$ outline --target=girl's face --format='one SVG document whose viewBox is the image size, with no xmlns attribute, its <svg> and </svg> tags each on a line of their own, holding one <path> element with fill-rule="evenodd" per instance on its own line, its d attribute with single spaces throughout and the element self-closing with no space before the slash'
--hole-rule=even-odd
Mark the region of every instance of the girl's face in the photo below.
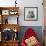
<svg viewBox="0 0 46 46">
<path fill-rule="evenodd" d="M 37 40 L 33 35 L 32 37 L 30 37 L 27 39 L 25 41 L 27 45 L 36 45 L 38 41 Z"/>
</svg>

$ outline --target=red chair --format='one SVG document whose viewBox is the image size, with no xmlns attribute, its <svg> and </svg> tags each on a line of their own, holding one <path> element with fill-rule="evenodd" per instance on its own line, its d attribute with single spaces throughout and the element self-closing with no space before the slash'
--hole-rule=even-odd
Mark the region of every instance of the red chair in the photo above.
<svg viewBox="0 0 46 46">
<path fill-rule="evenodd" d="M 21 46 L 27 46 L 25 42 L 25 40 L 33 36 L 37 39 L 36 37 L 37 37 L 36 33 L 34 32 L 32 28 L 31 28 L 27 29 L 27 31 L 25 33 L 24 37 L 22 39 Z M 37 40 L 38 41 L 36 45 L 34 46 L 41 46 L 40 42 Z"/>
</svg>

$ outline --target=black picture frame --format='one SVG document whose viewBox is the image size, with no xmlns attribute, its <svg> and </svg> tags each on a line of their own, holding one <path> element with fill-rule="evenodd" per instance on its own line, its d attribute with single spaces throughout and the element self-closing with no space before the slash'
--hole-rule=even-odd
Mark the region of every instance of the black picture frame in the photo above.
<svg viewBox="0 0 46 46">
<path fill-rule="evenodd" d="M 24 7 L 24 21 L 38 21 L 38 7 Z M 28 15 L 26 14 L 31 13 Z M 31 14 L 32 14 L 32 15 L 31 16 Z M 30 15 L 30 16 L 29 17 L 29 15 Z M 28 16 L 28 17 L 27 18 L 27 16 Z"/>
</svg>

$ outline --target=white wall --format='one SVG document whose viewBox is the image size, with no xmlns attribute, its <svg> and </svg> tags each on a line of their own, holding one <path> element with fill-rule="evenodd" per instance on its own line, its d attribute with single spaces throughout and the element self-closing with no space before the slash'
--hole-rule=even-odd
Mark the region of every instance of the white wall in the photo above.
<svg viewBox="0 0 46 46">
<path fill-rule="evenodd" d="M 19 18 L 19 22 L 20 26 L 43 26 L 43 17 L 44 19 L 43 10 L 42 2 L 44 1 L 41 0 L 20 0 L 22 1 L 18 0 L 17 0 L 18 4 L 19 5 L 16 5 L 20 7 L 19 14 L 20 15 Z M 38 21 L 24 21 L 24 7 L 38 7 Z M 10 6 L 14 6 L 15 5 L 14 1 L 16 0 L 0 0 L 0 6 L 4 7 L 5 5 L 5 7 Z"/>
<path fill-rule="evenodd" d="M 20 15 L 20 18 L 22 19 L 19 19 L 21 24 L 19 25 L 26 26 L 43 26 L 43 16 L 44 18 L 43 11 L 42 1 L 43 2 L 42 0 L 24 0 L 24 7 L 38 7 L 38 21 L 24 21 L 24 10 L 22 8 L 21 12 L 22 11 Z"/>
<path fill-rule="evenodd" d="M 13 2 L 16 0 L 0 0 L 0 6 L 2 7 L 6 6 L 4 7 L 13 6 L 14 6 L 15 3 Z"/>
</svg>

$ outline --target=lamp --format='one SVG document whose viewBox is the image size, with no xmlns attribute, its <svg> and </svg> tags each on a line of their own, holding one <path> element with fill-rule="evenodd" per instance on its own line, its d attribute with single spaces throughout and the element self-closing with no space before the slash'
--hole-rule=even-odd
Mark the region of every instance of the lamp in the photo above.
<svg viewBox="0 0 46 46">
<path fill-rule="evenodd" d="M 16 1 L 18 0 L 15 0 L 15 8 L 17 3 Z"/>
</svg>

